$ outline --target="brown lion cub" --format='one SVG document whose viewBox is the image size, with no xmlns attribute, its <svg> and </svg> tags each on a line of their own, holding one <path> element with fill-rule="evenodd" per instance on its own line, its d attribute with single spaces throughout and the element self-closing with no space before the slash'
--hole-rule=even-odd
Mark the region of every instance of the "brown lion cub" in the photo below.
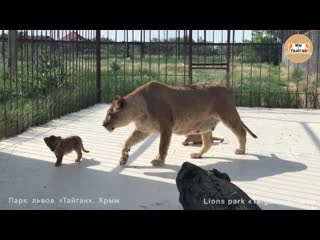
<svg viewBox="0 0 320 240">
<path fill-rule="evenodd" d="M 202 144 L 202 138 L 200 134 L 190 134 L 192 135 L 187 135 L 185 140 L 181 143 L 186 146 L 191 144 L 191 143 L 195 145 L 198 144 Z M 211 136 L 210 142 L 213 144 L 214 141 L 219 141 L 221 144 L 224 140 L 224 138 L 219 138 Z"/>
<path fill-rule="evenodd" d="M 82 139 L 78 136 L 71 136 L 66 138 L 62 138 L 59 136 L 57 137 L 53 135 L 52 136 L 44 138 L 44 141 L 51 151 L 55 153 L 57 160 L 55 164 L 56 167 L 61 166 L 63 157 L 65 155 L 72 152 L 72 151 L 76 151 L 78 156 L 76 160 L 74 161 L 78 162 L 81 160 L 82 156 L 82 150 L 87 153 L 90 151 L 85 150 L 83 146 Z"/>
</svg>

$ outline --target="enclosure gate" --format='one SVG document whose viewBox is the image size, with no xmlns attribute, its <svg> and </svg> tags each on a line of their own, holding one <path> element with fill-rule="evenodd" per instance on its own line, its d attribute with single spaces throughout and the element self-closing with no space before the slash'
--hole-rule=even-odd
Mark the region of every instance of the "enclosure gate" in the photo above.
<svg viewBox="0 0 320 240">
<path fill-rule="evenodd" d="M 226 77 L 225 79 L 226 81 L 224 85 L 228 88 L 230 87 L 230 57 L 231 53 L 230 40 L 230 31 L 232 30 L 227 30 L 227 40 L 226 45 L 227 49 L 226 54 L 226 62 L 224 62 L 221 57 L 221 61 L 217 62 L 214 61 L 214 57 L 212 62 L 208 64 L 206 57 L 206 53 L 204 56 L 204 61 L 195 63 L 193 60 L 193 53 L 194 55 L 193 46 L 194 46 L 193 41 L 193 31 L 189 29 L 189 43 L 188 41 L 189 47 L 189 84 L 192 84 L 193 72 L 194 69 L 218 70 L 226 70 Z M 204 38 L 203 43 L 197 43 L 199 44 L 203 44 L 205 50 L 206 48 L 207 42 L 207 38 L 206 31 L 204 31 Z M 213 36 L 213 42 L 208 44 L 212 44 L 213 48 L 213 50 L 215 45 L 220 45 L 224 44 L 223 42 L 217 43 L 216 44 Z"/>
</svg>

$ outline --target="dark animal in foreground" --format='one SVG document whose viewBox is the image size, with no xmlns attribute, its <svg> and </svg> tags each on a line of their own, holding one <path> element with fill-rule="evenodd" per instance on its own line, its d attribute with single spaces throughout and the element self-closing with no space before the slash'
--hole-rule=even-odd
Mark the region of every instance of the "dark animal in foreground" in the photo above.
<svg viewBox="0 0 320 240">
<path fill-rule="evenodd" d="M 184 162 L 181 168 L 177 175 L 176 182 L 177 187 L 180 194 L 179 200 L 185 210 L 261 210 L 259 206 L 242 190 L 237 186 L 232 183 L 229 177 L 226 173 L 222 173 L 215 169 L 207 171 L 189 162 Z"/>
</svg>

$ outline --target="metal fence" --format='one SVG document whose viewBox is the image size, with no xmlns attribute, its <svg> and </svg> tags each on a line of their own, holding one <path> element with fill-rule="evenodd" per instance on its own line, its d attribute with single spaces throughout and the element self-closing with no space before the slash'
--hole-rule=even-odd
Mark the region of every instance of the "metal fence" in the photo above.
<svg viewBox="0 0 320 240">
<path fill-rule="evenodd" d="M 95 37 L 96 31 L 88 30 L 29 30 L 7 31 L 2 30 L 0 34 L 0 108 L 0 138 L 14 135 L 23 131 L 29 127 L 44 123 L 51 119 L 59 117 L 66 114 L 89 106 L 96 103 L 96 46 Z"/>
<path fill-rule="evenodd" d="M 319 90 L 319 31 L 292 30 L 183 30 L 107 30 L 101 40 L 101 58 L 102 96 L 104 101 L 109 102 L 115 94 L 126 94 L 138 86 L 152 80 L 156 80 L 169 84 L 180 84 L 204 82 L 210 82 L 224 85 L 232 89 L 239 106 L 314 108 L 319 108 L 320 104 Z M 287 60 L 283 50 L 285 42 L 289 36 L 297 33 L 307 35 L 313 42 L 313 56 L 308 62 L 301 64 L 294 64 Z"/>
<path fill-rule="evenodd" d="M 32 126 L 38 125 L 71 112 L 87 107 L 101 101 L 110 102 L 116 94 L 125 95 L 144 83 L 154 80 L 173 85 L 206 82 L 221 84 L 232 89 L 238 106 L 313 108 L 320 108 L 319 63 L 320 34 L 318 30 L 168 30 L 28 30 L 7 31 L 1 30 L 0 38 L 0 138 L 15 135 Z M 294 64 L 287 59 L 284 53 L 284 44 L 288 37 L 295 33 L 306 34 L 313 42 L 313 54 L 310 60 L 301 64 Z"/>
</svg>

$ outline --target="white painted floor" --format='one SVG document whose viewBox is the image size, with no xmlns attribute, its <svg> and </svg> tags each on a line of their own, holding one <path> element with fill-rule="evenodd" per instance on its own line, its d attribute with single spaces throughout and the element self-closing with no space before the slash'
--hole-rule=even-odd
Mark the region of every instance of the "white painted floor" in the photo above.
<svg viewBox="0 0 320 240">
<path fill-rule="evenodd" d="M 133 125 L 116 130 L 112 133 L 107 132 L 101 125 L 108 106 L 107 104 L 99 104 L 92 107 L 63 117 L 38 127 L 33 128 L 15 137 L 0 141 L 0 209 L 182 209 L 175 181 L 176 175 L 184 161 L 192 162 L 206 169 L 215 168 L 228 174 L 233 182 L 240 187 L 264 209 L 320 209 L 320 110 L 246 108 L 238 108 L 244 122 L 259 138 L 254 140 L 249 134 L 247 140 L 247 154 L 242 156 L 232 153 L 238 145 L 237 140 L 230 130 L 221 124 L 216 128 L 215 136 L 225 138 L 224 143 L 218 143 L 201 159 L 191 159 L 189 154 L 198 150 L 198 146 L 182 147 L 183 136 L 173 136 L 165 167 L 152 167 L 150 161 L 156 156 L 159 142 L 159 136 L 154 136 L 132 148 L 130 158 L 126 167 L 120 167 L 118 163 L 123 143 L 133 129 Z M 75 164 L 76 153 L 72 153 L 64 159 L 62 167 L 58 168 L 54 166 L 55 158 L 44 143 L 43 138 L 52 135 L 68 136 L 74 134 L 81 135 L 85 148 L 91 151 L 84 155 L 84 161 Z"/>
</svg>

